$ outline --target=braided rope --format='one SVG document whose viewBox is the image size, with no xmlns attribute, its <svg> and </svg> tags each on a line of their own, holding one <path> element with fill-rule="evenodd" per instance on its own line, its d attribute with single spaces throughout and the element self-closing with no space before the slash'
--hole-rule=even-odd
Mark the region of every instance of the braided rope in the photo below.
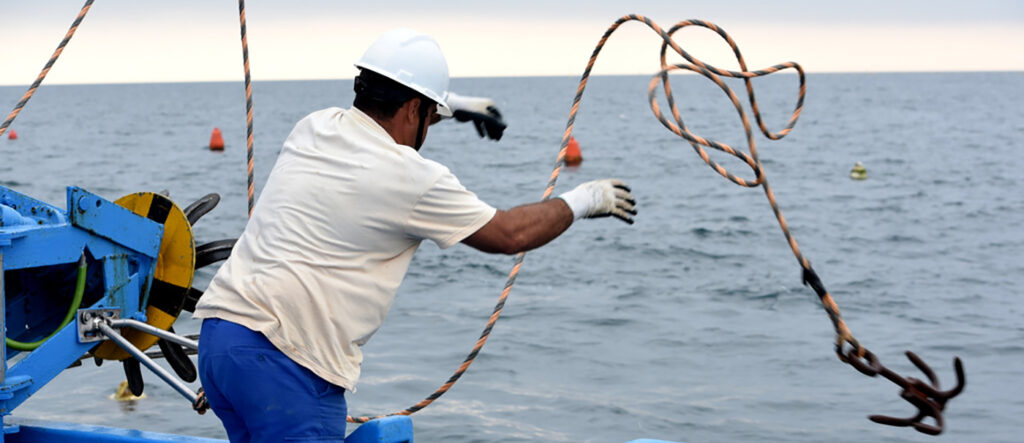
<svg viewBox="0 0 1024 443">
<path fill-rule="evenodd" d="M 662 36 L 661 62 L 662 70 L 650 81 L 648 95 L 652 111 L 662 124 L 672 132 L 687 140 L 704 161 L 719 174 L 736 184 L 747 187 L 761 186 L 783 233 L 797 261 L 803 270 L 805 283 L 811 285 L 818 295 L 823 307 L 833 324 L 837 337 L 837 351 L 841 360 L 846 361 L 841 351 L 844 344 L 850 344 L 858 355 L 863 357 L 867 351 L 855 339 L 840 314 L 838 306 L 823 285 L 808 260 L 803 254 L 790 230 L 761 164 L 748 117 L 739 99 L 720 77 L 743 78 L 754 117 L 761 133 L 771 140 L 778 140 L 786 136 L 795 125 L 801 112 L 806 92 L 806 81 L 803 69 L 795 62 L 782 63 L 758 71 L 749 71 L 738 46 L 723 29 L 714 24 L 698 20 L 689 20 L 678 23 L 666 32 L 645 17 L 630 15 L 620 19 L 620 23 L 629 20 L 642 21 Z M 719 86 L 729 98 L 742 121 L 749 149 L 749 155 L 726 144 L 703 138 L 689 131 L 684 124 L 673 99 L 668 73 L 675 70 L 689 70 L 705 76 Z M 751 79 L 771 74 L 786 69 L 795 69 L 799 76 L 799 89 L 797 101 L 786 125 L 782 130 L 773 133 L 765 126 L 755 95 Z M 670 36 L 686 26 L 699 26 L 717 32 L 730 46 L 742 71 L 722 70 L 696 59 L 677 46 Z M 737 177 L 709 158 L 702 146 L 711 147 L 739 158 L 752 168 L 756 180 L 750 181 Z M 663 83 L 665 94 L 675 122 L 669 121 L 662 113 L 658 105 L 655 90 L 659 80 Z M 665 60 L 668 45 L 691 64 L 668 65 Z"/>
<path fill-rule="evenodd" d="M 649 87 L 649 96 L 652 112 L 669 130 L 687 140 L 704 161 L 714 170 L 732 182 L 745 187 L 763 186 L 768 200 L 791 249 L 804 272 L 805 282 L 814 288 L 837 333 L 837 352 L 841 360 L 847 361 L 841 351 L 845 343 L 851 345 L 858 356 L 863 357 L 867 351 L 855 339 L 840 314 L 838 306 L 823 286 L 808 259 L 804 257 L 779 207 L 773 191 L 767 181 L 758 155 L 749 119 L 736 95 L 722 80 L 721 76 L 744 79 L 753 114 L 761 132 L 770 140 L 778 140 L 786 136 L 795 125 L 802 110 L 806 89 L 805 75 L 801 66 L 794 62 L 787 62 L 756 71 L 748 71 L 738 45 L 723 29 L 711 23 L 698 20 L 686 20 L 675 25 L 667 32 L 645 16 L 630 14 L 620 18 L 608 28 L 597 44 L 586 66 L 575 96 L 554 168 L 544 193 L 544 199 L 549 198 L 563 166 L 568 143 L 572 135 L 576 115 L 590 74 L 598 56 L 610 36 L 623 24 L 629 21 L 641 21 L 662 37 L 661 62 L 662 70 L 653 77 Z M 727 144 L 701 137 L 688 130 L 681 118 L 672 94 L 668 73 L 680 69 L 696 72 L 715 82 L 731 100 L 743 123 L 750 154 L 737 150 Z M 751 82 L 752 78 L 768 75 L 785 69 L 795 69 L 799 75 L 799 93 L 793 112 L 784 128 L 774 133 L 767 128 L 762 117 Z M 689 54 L 672 39 L 672 34 L 685 27 L 694 25 L 704 27 L 717 33 L 729 44 L 740 66 L 740 71 L 724 70 L 703 62 Z M 756 178 L 751 181 L 736 176 L 712 160 L 702 146 L 713 148 L 737 157 L 751 167 Z M 675 124 L 664 117 L 655 97 L 655 89 L 659 80 L 663 83 L 665 93 Z M 665 61 L 668 46 L 690 63 L 669 66 Z"/>
<path fill-rule="evenodd" d="M 787 242 L 804 272 L 805 283 L 810 284 L 818 294 L 823 307 L 833 324 L 837 337 L 837 351 L 842 361 L 847 361 L 840 350 L 846 344 L 851 345 L 858 356 L 864 356 L 867 350 L 858 343 L 841 317 L 838 306 L 820 282 L 809 261 L 802 253 L 779 207 L 773 191 L 768 183 L 758 156 L 749 119 L 736 95 L 722 80 L 722 76 L 743 79 L 755 119 L 761 132 L 770 140 L 778 140 L 786 136 L 795 125 L 801 112 L 806 91 L 805 75 L 801 66 L 794 62 L 787 62 L 756 71 L 748 71 L 738 45 L 723 29 L 711 23 L 698 20 L 682 21 L 666 31 L 645 16 L 631 14 L 619 18 L 603 35 L 593 52 L 581 79 L 572 107 L 555 166 L 544 194 L 545 199 L 549 198 L 561 169 L 584 89 L 597 57 L 611 35 L 623 24 L 629 21 L 640 21 L 662 37 L 661 62 L 662 70 L 653 77 L 649 87 L 649 98 L 652 111 L 662 124 L 674 133 L 687 140 L 706 164 L 721 175 L 736 184 L 747 187 L 762 186 Z M 704 138 L 692 133 L 683 122 L 673 99 L 668 73 L 675 70 L 689 70 L 702 75 L 716 83 L 731 100 L 743 124 L 749 150 L 749 154 L 735 149 L 727 144 Z M 768 75 L 785 69 L 795 69 L 799 76 L 799 91 L 797 101 L 785 127 L 774 134 L 767 128 L 761 115 L 751 82 L 752 78 Z M 685 27 L 694 25 L 709 29 L 717 33 L 729 44 L 740 66 L 740 71 L 724 70 L 703 62 L 689 54 L 672 39 L 672 34 Z M 703 147 L 709 147 L 737 157 L 751 167 L 755 175 L 755 180 L 747 180 L 736 176 L 711 159 Z M 669 106 L 676 122 L 671 122 L 663 115 L 654 93 L 658 82 L 662 81 Z M 668 65 L 665 60 L 668 46 L 690 64 Z"/>
<path fill-rule="evenodd" d="M 410 415 L 428 406 L 443 395 L 457 382 L 470 366 L 475 359 L 486 342 L 493 328 L 500 316 L 504 306 L 522 266 L 525 255 L 524 251 L 515 256 L 515 263 L 509 274 L 503 290 L 484 329 L 473 347 L 463 361 L 446 382 L 439 387 L 431 394 L 418 403 L 398 412 L 374 416 L 347 417 L 347 421 L 353 423 L 363 423 L 375 419 L 395 415 Z"/>
<path fill-rule="evenodd" d="M 623 24 L 629 21 L 641 21 L 662 37 L 661 62 L 662 70 L 653 77 L 649 89 L 650 106 L 654 114 L 669 130 L 687 140 L 707 164 L 721 175 L 736 184 L 747 187 L 762 186 L 787 241 L 804 273 L 805 282 L 815 289 L 826 312 L 833 323 L 837 336 L 837 352 L 841 360 L 848 361 L 841 352 L 843 344 L 850 344 L 857 355 L 863 357 L 868 351 L 857 342 L 842 319 L 837 305 L 829 293 L 825 291 L 809 262 L 803 255 L 787 224 L 765 175 L 757 153 L 750 122 L 738 98 L 722 80 L 721 76 L 744 79 L 753 115 L 760 130 L 770 140 L 778 140 L 789 134 L 801 113 L 806 90 L 804 71 L 796 62 L 787 62 L 756 71 L 748 71 L 738 46 L 724 30 L 714 24 L 698 20 L 682 21 L 666 31 L 646 17 L 633 14 L 621 17 L 606 30 L 594 50 L 581 77 L 571 108 L 554 167 L 542 196 L 542 201 L 550 198 L 563 167 L 568 144 L 586 85 L 598 56 L 610 36 Z M 689 70 L 705 76 L 716 83 L 732 101 L 743 123 L 749 149 L 749 154 L 717 141 L 704 138 L 692 133 L 683 123 L 673 97 L 668 73 L 675 70 Z M 767 128 L 761 115 L 751 82 L 752 78 L 768 75 L 785 69 L 795 69 L 799 75 L 799 96 L 785 128 L 773 133 Z M 700 26 L 718 33 L 730 46 L 740 65 L 740 71 L 724 70 L 698 60 L 676 44 L 672 37 L 675 32 L 687 26 Z M 449 390 L 468 368 L 481 350 L 500 315 L 522 266 L 526 253 L 519 253 L 500 297 L 483 331 L 471 351 L 450 378 L 432 394 L 417 404 L 398 412 L 378 416 L 348 417 L 348 422 L 359 423 L 390 415 L 409 415 L 426 407 Z M 703 147 L 716 149 L 739 158 L 753 170 L 755 179 L 747 180 L 736 176 L 712 160 Z M 659 79 L 662 84 L 675 122 L 669 121 L 662 113 L 655 96 L 655 90 Z M 666 65 L 666 53 L 669 46 L 690 64 Z"/>
<path fill-rule="evenodd" d="M 10 113 L 4 122 L 0 126 L 0 135 L 4 134 L 36 91 L 71 39 L 90 8 L 94 0 L 87 0 L 83 6 L 64 37 L 42 70 L 26 92 Z"/>
<path fill-rule="evenodd" d="M 248 207 L 248 216 L 251 217 L 254 205 L 254 147 L 253 112 L 252 90 L 251 81 L 246 28 L 245 7 L 244 0 L 239 0 L 239 15 L 243 60 L 246 98 L 247 128 L 247 185 Z"/>
</svg>

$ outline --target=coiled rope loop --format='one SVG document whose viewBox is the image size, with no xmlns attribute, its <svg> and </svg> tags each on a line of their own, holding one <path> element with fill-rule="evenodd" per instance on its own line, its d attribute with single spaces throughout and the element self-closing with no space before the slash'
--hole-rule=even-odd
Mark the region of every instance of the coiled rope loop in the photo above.
<svg viewBox="0 0 1024 443">
<path fill-rule="evenodd" d="M 697 20 L 689 20 L 678 23 L 666 32 L 648 18 L 637 15 L 628 15 L 620 18 L 605 32 L 592 55 L 578 87 L 554 170 L 543 198 L 549 198 L 561 169 L 577 112 L 587 80 L 598 55 L 609 37 L 619 26 L 628 21 L 640 21 L 662 36 L 661 69 L 650 82 L 648 94 L 652 111 L 661 123 L 671 131 L 688 141 L 706 163 L 719 174 L 736 184 L 747 187 L 762 187 L 790 247 L 803 272 L 803 282 L 814 290 L 833 325 L 836 335 L 835 351 L 839 359 L 864 374 L 873 377 L 880 375 L 903 389 L 901 396 L 919 410 L 913 417 L 903 418 L 875 415 L 868 417 L 873 421 L 886 425 L 910 427 L 925 434 L 936 435 L 942 432 L 944 425 L 942 413 L 947 402 L 961 393 L 966 382 L 961 360 L 954 356 L 954 367 L 958 384 L 950 390 L 940 390 L 938 379 L 928 365 L 913 353 L 908 351 L 907 356 L 927 377 L 927 381 L 911 377 L 904 377 L 884 366 L 876 356 L 857 341 L 841 317 L 838 306 L 800 249 L 788 226 L 766 177 L 756 149 L 750 122 L 738 97 L 722 80 L 723 77 L 743 78 L 752 110 L 760 130 L 768 139 L 777 140 L 785 137 L 794 126 L 801 112 L 806 91 L 805 74 L 801 67 L 793 62 L 778 64 L 762 70 L 749 71 L 737 45 L 725 31 L 714 24 Z M 685 125 L 675 104 L 669 80 L 669 73 L 675 70 L 688 70 L 703 75 L 719 86 L 732 102 L 744 127 L 750 153 L 745 153 L 723 143 L 701 137 L 691 132 Z M 785 127 L 774 134 L 766 127 L 756 100 L 751 79 L 781 71 L 785 69 L 793 69 L 799 74 L 799 93 L 794 109 Z M 729 44 L 740 66 L 740 71 L 723 70 L 698 60 L 676 44 L 671 37 L 675 32 L 685 27 L 694 25 L 713 30 Z M 754 171 L 755 179 L 749 180 L 737 177 L 710 159 L 704 147 L 716 149 L 741 159 Z M 655 92 L 659 80 L 663 85 L 674 122 L 665 117 L 659 106 Z M 668 46 L 690 63 L 668 65 L 665 58 Z M 927 424 L 922 421 L 930 416 L 936 424 Z"/>
<path fill-rule="evenodd" d="M 856 355 L 863 357 L 867 352 L 852 335 L 841 316 L 837 305 L 821 283 L 808 260 L 802 253 L 783 216 L 759 158 L 750 120 L 738 97 L 721 77 L 743 78 L 753 115 L 761 133 L 771 140 L 778 140 L 788 135 L 800 116 L 806 92 L 806 78 L 802 67 L 794 62 L 781 63 L 761 70 L 749 71 L 738 45 L 723 29 L 712 23 L 698 20 L 682 21 L 666 31 L 648 18 L 640 15 L 626 15 L 618 19 L 603 35 L 589 60 L 578 88 L 555 167 L 544 196 L 549 197 L 559 174 L 584 89 L 596 59 L 610 36 L 623 24 L 630 21 L 641 21 L 663 39 L 660 54 L 661 70 L 651 78 L 648 94 L 651 109 L 655 116 L 666 128 L 688 141 L 701 158 L 715 171 L 735 184 L 747 187 L 762 187 L 796 260 L 804 270 L 804 280 L 814 288 L 835 329 L 837 336 L 837 350 L 843 359 L 843 345 L 851 345 Z M 669 73 L 678 70 L 687 70 L 700 74 L 714 82 L 730 99 L 743 125 L 749 152 L 744 152 L 724 143 L 693 134 L 684 123 L 673 96 Z M 776 133 L 769 130 L 763 119 L 754 91 L 752 79 L 785 70 L 794 69 L 799 77 L 798 96 L 793 110 L 785 126 Z M 701 61 L 684 50 L 673 40 L 672 35 L 688 26 L 699 26 L 715 32 L 731 47 L 741 71 L 725 70 Z M 736 157 L 748 165 L 755 174 L 752 180 L 738 177 L 710 158 L 704 147 L 715 149 Z M 666 117 L 658 103 L 656 92 L 659 81 L 662 85 L 673 120 Z M 668 47 L 690 63 L 668 65 L 666 58 Z"/>
<path fill-rule="evenodd" d="M 796 259 L 804 271 L 804 281 L 816 291 L 835 329 L 837 336 L 837 349 L 841 350 L 844 344 L 850 344 L 858 355 L 863 356 L 866 352 L 852 335 L 841 316 L 838 307 L 819 279 L 791 233 L 762 167 L 748 116 L 736 95 L 722 80 L 721 76 L 743 78 L 751 108 L 761 133 L 771 140 L 778 140 L 786 136 L 795 125 L 801 112 L 806 92 L 806 78 L 802 67 L 794 62 L 781 63 L 759 71 L 749 71 L 739 47 L 723 29 L 711 23 L 695 20 L 687 20 L 673 26 L 667 33 L 661 32 L 664 40 L 661 51 L 662 70 L 652 81 L 649 87 L 649 95 L 652 111 L 665 126 L 688 141 L 706 163 L 722 176 L 739 185 L 749 187 L 762 186 L 787 241 Z M 671 93 L 668 72 L 678 69 L 690 70 L 705 76 L 718 85 L 729 98 L 741 119 L 749 148 L 749 156 L 726 145 L 712 140 L 706 140 L 690 132 L 683 123 Z M 751 79 L 777 72 L 785 69 L 794 69 L 799 75 L 799 90 L 796 104 L 785 127 L 774 134 L 767 127 L 758 106 Z M 677 31 L 692 24 L 715 31 L 730 45 L 740 67 L 740 72 L 722 70 L 706 64 L 694 58 L 677 46 L 670 36 Z M 733 175 L 709 158 L 702 146 L 708 146 L 741 158 L 755 171 L 756 181 L 747 181 Z M 664 84 L 666 97 L 678 126 L 667 121 L 658 108 L 655 93 L 655 86 L 659 78 Z M 670 45 L 691 64 L 666 65 L 666 48 Z M 657 27 L 646 18 L 639 18 L 657 31 Z"/>
<path fill-rule="evenodd" d="M 743 110 L 739 100 L 732 90 L 722 81 L 721 76 L 736 77 L 744 80 L 753 112 L 761 132 L 770 139 L 777 140 L 786 136 L 795 124 L 801 111 L 806 90 L 804 72 L 798 64 L 792 62 L 776 65 L 764 70 L 749 72 L 738 46 L 725 31 L 713 24 L 695 20 L 684 21 L 674 26 L 666 33 L 645 18 L 645 22 L 661 35 L 664 40 L 662 44 L 660 61 L 663 69 L 652 78 L 649 87 L 650 106 L 655 115 L 669 130 L 689 141 L 693 147 L 705 162 L 721 175 L 740 186 L 753 187 L 760 185 L 763 181 L 762 169 L 758 157 L 748 116 Z M 749 155 L 726 144 L 703 138 L 692 133 L 683 122 L 675 103 L 668 75 L 673 70 L 689 70 L 702 75 L 716 83 L 731 100 L 743 124 L 750 151 Z M 757 103 L 751 79 L 789 68 L 795 69 L 798 73 L 800 82 L 798 101 L 786 127 L 776 133 L 769 131 L 764 122 Z M 671 36 L 680 29 L 693 25 L 700 26 L 714 31 L 729 43 L 740 66 L 740 72 L 722 70 L 702 62 L 677 46 Z M 702 146 L 708 146 L 738 157 L 753 169 L 756 178 L 752 182 L 735 176 L 709 158 Z M 669 121 L 662 113 L 656 98 L 656 86 L 659 80 L 663 83 L 666 98 L 676 123 Z M 692 64 L 668 65 L 666 61 L 667 49 L 670 46 Z"/>
</svg>

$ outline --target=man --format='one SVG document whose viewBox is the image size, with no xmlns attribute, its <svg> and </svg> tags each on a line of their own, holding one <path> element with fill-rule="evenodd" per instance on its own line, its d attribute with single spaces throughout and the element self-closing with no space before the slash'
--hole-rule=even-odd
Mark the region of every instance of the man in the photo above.
<svg viewBox="0 0 1024 443">
<path fill-rule="evenodd" d="M 615 216 L 631 223 L 635 205 L 626 185 L 612 179 L 586 183 L 554 199 L 504 210 L 496 210 L 465 189 L 446 167 L 419 155 L 430 124 L 453 112 L 446 100 L 449 79 L 447 63 L 433 38 L 407 30 L 395 30 L 382 35 L 355 65 L 362 70 L 355 81 L 356 96 L 351 109 L 330 108 L 312 113 L 299 122 L 286 140 L 253 213 L 228 260 L 221 267 L 195 310 L 195 317 L 204 318 L 199 349 L 200 378 L 211 407 L 224 424 L 231 441 L 281 441 L 294 438 L 342 442 L 345 432 L 345 390 L 353 390 L 360 374 L 361 347 L 381 325 L 420 241 L 428 238 L 444 249 L 460 242 L 485 252 L 511 254 L 536 248 L 556 238 L 578 218 Z"/>
</svg>

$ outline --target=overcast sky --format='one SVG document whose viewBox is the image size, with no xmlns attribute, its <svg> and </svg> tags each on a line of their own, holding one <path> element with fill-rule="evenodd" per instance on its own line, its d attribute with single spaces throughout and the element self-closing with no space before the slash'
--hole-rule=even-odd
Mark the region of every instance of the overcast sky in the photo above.
<svg viewBox="0 0 1024 443">
<path fill-rule="evenodd" d="M 630 13 L 644 14 L 666 28 L 681 20 L 694 18 L 714 22 L 728 31 L 739 44 L 752 70 L 787 61 L 797 61 L 809 72 L 1024 70 L 1024 0 L 863 0 L 847 2 L 801 0 L 785 1 L 654 1 L 463 0 L 291 1 L 250 0 L 246 2 L 252 77 L 256 80 L 351 78 L 356 72 L 352 64 L 378 34 L 395 27 L 409 27 L 437 37 L 448 59 L 452 76 L 580 75 L 599 37 L 617 17 Z M 76 35 L 49 76 L 46 83 L 97 83 L 240 80 L 242 75 L 237 2 L 204 0 L 151 1 L 139 0 L 97 0 Z M 27 85 L 34 79 L 85 2 L 77 0 L 50 0 L 5 2 L 0 13 L 0 85 Z M 657 70 L 658 36 L 636 21 L 619 28 L 596 66 L 595 74 L 650 74 Z M 678 41 L 692 54 L 722 68 L 736 68 L 726 45 L 708 30 L 681 31 Z"/>
</svg>

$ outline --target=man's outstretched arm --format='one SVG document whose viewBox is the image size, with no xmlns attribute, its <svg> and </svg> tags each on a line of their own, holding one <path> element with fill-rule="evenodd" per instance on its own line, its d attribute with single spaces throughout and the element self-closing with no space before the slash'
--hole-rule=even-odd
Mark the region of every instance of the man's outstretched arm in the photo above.
<svg viewBox="0 0 1024 443">
<path fill-rule="evenodd" d="M 614 216 L 628 223 L 633 224 L 632 216 L 636 214 L 635 202 L 627 185 L 619 180 L 597 180 L 581 184 L 572 190 L 550 200 L 518 206 L 506 211 L 498 210 L 489 222 L 462 242 L 481 251 L 493 253 L 515 254 L 542 246 L 560 235 L 572 224 L 575 219 Z"/>
</svg>

